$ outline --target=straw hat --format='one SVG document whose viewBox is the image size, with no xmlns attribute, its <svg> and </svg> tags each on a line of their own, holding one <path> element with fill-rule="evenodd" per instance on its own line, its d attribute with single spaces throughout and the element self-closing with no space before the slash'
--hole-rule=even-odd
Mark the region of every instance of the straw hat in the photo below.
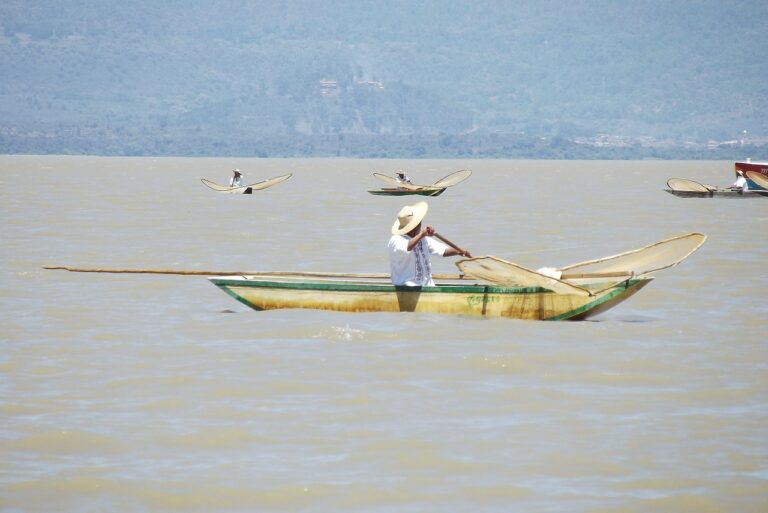
<svg viewBox="0 0 768 513">
<path fill-rule="evenodd" d="M 234 169 L 234 174 L 238 175 L 242 175 L 239 169 Z"/>
<path fill-rule="evenodd" d="M 392 227 L 392 235 L 402 235 L 406 234 L 415 228 L 422 221 L 426 214 L 428 209 L 428 204 L 422 201 L 410 206 L 403 207 L 399 212 L 396 220 Z"/>
</svg>

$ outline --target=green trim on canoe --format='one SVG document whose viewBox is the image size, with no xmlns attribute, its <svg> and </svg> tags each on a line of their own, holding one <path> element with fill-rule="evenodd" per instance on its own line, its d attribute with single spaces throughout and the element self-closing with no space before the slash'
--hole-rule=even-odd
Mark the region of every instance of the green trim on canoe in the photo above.
<svg viewBox="0 0 768 513">
<path fill-rule="evenodd" d="M 610 300 L 619 295 L 624 293 L 642 280 L 635 279 L 624 281 L 621 285 L 617 285 L 616 289 L 592 302 L 586 304 L 576 309 L 554 317 L 543 319 L 546 320 L 565 320 L 591 310 Z"/>
<path fill-rule="evenodd" d="M 379 292 L 399 292 L 440 293 L 532 294 L 553 292 L 549 289 L 538 287 L 501 287 L 489 285 L 462 285 L 444 284 L 433 287 L 409 286 L 397 286 L 386 284 L 367 284 L 332 281 L 326 283 L 318 282 L 311 282 L 252 280 L 242 279 L 235 280 L 226 278 L 208 278 L 211 282 L 220 287 L 242 287 L 302 290 L 336 291 Z M 617 289 L 603 297 L 609 299 L 638 283 L 642 279 L 630 279 L 617 284 Z M 603 302 L 601 297 L 599 302 L 590 303 L 591 307 L 597 306 Z"/>
<path fill-rule="evenodd" d="M 219 285 L 218 283 L 214 283 L 222 290 L 228 295 L 232 297 L 239 302 L 252 309 L 260 310 L 262 309 L 257 308 L 251 303 L 239 295 L 233 292 L 232 290 L 225 286 Z"/>
<path fill-rule="evenodd" d="M 493 294 L 510 295 L 553 293 L 551 290 L 540 287 L 519 287 L 515 288 L 486 285 L 458 285 L 446 284 L 430 287 L 392 286 L 394 285 L 349 283 L 335 281 L 326 283 L 312 282 L 295 282 L 235 279 L 227 278 L 209 278 L 209 280 L 239 302 L 253 309 L 262 310 L 229 288 L 249 288 L 318 291 L 374 292 L 378 293 L 407 292 L 423 294 L 469 294 L 486 296 Z M 555 316 L 542 319 L 548 321 L 567 320 L 592 310 L 607 302 L 612 300 L 638 285 L 648 281 L 645 277 L 638 279 L 630 279 L 617 283 L 614 289 L 575 309 Z"/>
<path fill-rule="evenodd" d="M 368 193 L 375 195 L 395 196 L 416 195 L 429 196 L 433 197 L 438 196 L 444 192 L 446 188 L 437 188 L 435 189 L 419 189 L 415 190 L 405 189 L 387 189 L 369 190 Z"/>
<path fill-rule="evenodd" d="M 433 287 L 409 286 L 397 286 L 386 284 L 368 284 L 336 282 L 321 283 L 317 282 L 297 282 L 254 280 L 235 280 L 223 278 L 208 278 L 211 282 L 220 287 L 242 287 L 302 290 L 335 291 L 378 292 L 408 292 L 431 293 L 477 293 L 498 294 L 521 294 L 551 292 L 550 290 L 539 287 L 519 287 L 513 288 L 484 285 L 440 285 Z"/>
</svg>

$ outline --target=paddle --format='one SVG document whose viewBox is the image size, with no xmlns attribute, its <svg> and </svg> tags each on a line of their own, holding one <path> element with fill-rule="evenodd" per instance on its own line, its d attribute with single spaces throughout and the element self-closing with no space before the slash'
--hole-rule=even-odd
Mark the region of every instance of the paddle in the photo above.
<svg viewBox="0 0 768 513">
<path fill-rule="evenodd" d="M 467 255 L 470 253 L 468 252 L 449 240 L 438 233 L 434 232 L 432 236 L 440 240 L 451 247 L 457 251 L 462 255 Z"/>
</svg>

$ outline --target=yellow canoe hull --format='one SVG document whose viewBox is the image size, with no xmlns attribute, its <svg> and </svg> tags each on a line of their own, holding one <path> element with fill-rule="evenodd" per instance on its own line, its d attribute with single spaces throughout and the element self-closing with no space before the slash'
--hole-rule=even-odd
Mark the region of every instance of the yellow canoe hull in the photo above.
<svg viewBox="0 0 768 513">
<path fill-rule="evenodd" d="M 439 283 L 434 287 L 416 287 L 394 286 L 383 278 L 351 279 L 330 277 L 318 278 L 288 274 L 283 276 L 237 276 L 209 278 L 211 282 L 242 303 L 256 310 L 289 309 L 314 309 L 350 312 L 414 312 L 537 320 L 583 320 L 605 311 L 630 297 L 651 281 L 651 277 L 629 279 L 605 288 L 605 283 L 594 285 L 594 296 L 581 296 L 555 293 L 538 287 L 524 288 L 503 287 L 453 280 Z"/>
</svg>

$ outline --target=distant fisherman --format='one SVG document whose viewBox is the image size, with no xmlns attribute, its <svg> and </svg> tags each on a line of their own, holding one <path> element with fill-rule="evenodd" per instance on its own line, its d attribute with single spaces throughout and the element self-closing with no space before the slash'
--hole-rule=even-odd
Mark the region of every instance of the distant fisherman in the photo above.
<svg viewBox="0 0 768 513">
<path fill-rule="evenodd" d="M 431 269 L 430 254 L 439 255 L 445 257 L 461 255 L 467 257 L 471 257 L 470 252 L 466 250 L 462 252 L 446 245 L 432 237 L 436 232 L 434 228 L 430 226 L 422 227 L 422 221 L 428 211 L 428 203 L 420 202 L 414 205 L 402 207 L 392 228 L 392 235 L 388 243 L 390 262 L 391 279 L 394 285 L 420 286 L 435 286 L 432 276 Z"/>
<path fill-rule="evenodd" d="M 233 176 L 230 180 L 229 186 L 233 187 L 240 187 L 242 184 L 242 175 L 239 169 L 234 169 L 233 172 Z"/>
<path fill-rule="evenodd" d="M 412 183 L 410 178 L 401 170 L 396 173 L 396 178 L 398 182 L 403 183 L 411 184 Z"/>
<path fill-rule="evenodd" d="M 730 188 L 734 190 L 739 190 L 742 192 L 747 192 L 748 188 L 748 183 L 741 169 L 737 170 L 737 178 Z"/>
</svg>

